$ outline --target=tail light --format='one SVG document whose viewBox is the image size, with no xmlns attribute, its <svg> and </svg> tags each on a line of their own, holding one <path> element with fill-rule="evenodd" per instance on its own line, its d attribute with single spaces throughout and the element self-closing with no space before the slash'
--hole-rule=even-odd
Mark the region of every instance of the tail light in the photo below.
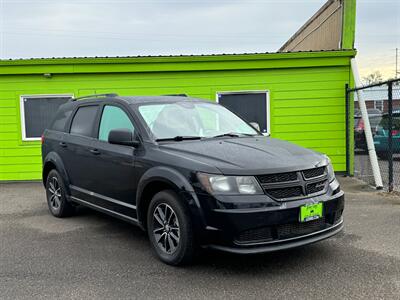
<svg viewBox="0 0 400 300">
<path fill-rule="evenodd" d="M 41 137 L 41 142 L 42 146 L 44 143 L 45 137 L 44 139 L 44 134 L 42 134 Z"/>
<path fill-rule="evenodd" d="M 400 132 L 400 130 L 392 130 L 392 136 L 398 135 Z"/>
</svg>

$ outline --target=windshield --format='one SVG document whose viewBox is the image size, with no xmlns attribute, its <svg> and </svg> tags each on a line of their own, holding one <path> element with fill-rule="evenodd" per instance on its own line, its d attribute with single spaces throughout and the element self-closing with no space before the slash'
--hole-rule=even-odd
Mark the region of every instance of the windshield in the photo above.
<svg viewBox="0 0 400 300">
<path fill-rule="evenodd" d="M 378 126 L 381 121 L 382 117 L 380 116 L 375 116 L 377 117 L 373 116 L 375 117 L 370 117 L 369 119 L 371 128 L 376 128 L 374 127 Z"/>
<path fill-rule="evenodd" d="M 232 136 L 235 135 L 239 136 L 244 135 L 260 135 L 257 131 L 227 109 L 220 105 L 210 103 L 198 102 L 191 102 L 181 101 L 183 102 L 156 104 L 146 104 L 139 106 L 139 112 L 150 129 L 156 140 L 165 139 L 172 139 L 178 137 L 185 137 L 190 138 L 197 137 L 201 138 L 206 137 L 214 137 L 228 134 Z"/>
</svg>

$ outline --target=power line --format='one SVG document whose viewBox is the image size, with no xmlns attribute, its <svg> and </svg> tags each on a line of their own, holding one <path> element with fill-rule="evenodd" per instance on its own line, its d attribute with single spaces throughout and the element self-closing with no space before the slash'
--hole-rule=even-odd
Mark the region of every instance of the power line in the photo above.
<svg viewBox="0 0 400 300">
<path fill-rule="evenodd" d="M 156 37 L 151 36 L 140 36 L 124 37 L 89 35 L 62 34 L 58 34 L 35 33 L 8 31 L 4 31 L 4 34 L 10 35 L 31 36 L 37 36 L 49 38 L 62 38 L 85 39 L 115 40 L 126 41 L 134 41 L 157 42 L 173 41 L 177 42 L 180 41 L 184 42 L 188 40 L 200 43 L 204 43 L 209 42 L 211 38 L 199 38 L 193 37 L 191 40 L 187 37 L 182 36 L 170 37 L 166 36 L 164 37 L 160 36 Z M 235 38 L 213 38 L 214 43 L 218 42 L 222 43 L 229 42 L 235 42 L 238 40 L 246 40 L 246 44 L 267 45 L 276 45 L 282 43 L 279 41 L 270 41 L 267 43 L 262 40 L 258 38 L 253 40 L 240 37 Z"/>
<path fill-rule="evenodd" d="M 179 32 L 175 33 L 148 33 L 144 33 L 136 32 L 138 33 L 115 31 L 101 31 L 64 29 L 36 27 L 37 28 L 29 27 L 23 27 L 13 26 L 8 29 L 5 29 L 9 32 L 14 33 L 26 33 L 30 32 L 51 33 L 63 33 L 72 34 L 76 33 L 83 34 L 108 34 L 120 36 L 128 35 L 130 36 L 134 35 L 139 36 L 147 36 L 150 34 L 153 36 L 181 37 L 204 37 L 208 38 L 212 37 L 219 38 L 223 38 L 228 37 L 237 38 L 238 36 L 243 37 L 257 38 L 274 37 L 282 37 L 282 34 L 268 32 L 262 31 L 264 32 L 244 31 L 226 32 L 222 32 L 219 34 L 207 32 L 208 33 L 183 33 Z"/>
</svg>

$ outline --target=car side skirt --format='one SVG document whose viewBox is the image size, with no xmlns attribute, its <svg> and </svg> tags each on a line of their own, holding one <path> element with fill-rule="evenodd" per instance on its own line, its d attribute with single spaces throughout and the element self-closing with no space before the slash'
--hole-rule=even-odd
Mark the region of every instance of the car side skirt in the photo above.
<svg viewBox="0 0 400 300">
<path fill-rule="evenodd" d="M 112 216 L 117 218 L 128 222 L 138 226 L 141 227 L 137 219 L 128 216 L 114 211 L 97 205 L 73 196 L 70 196 L 70 197 L 72 201 L 77 203 L 95 210 Z"/>
</svg>

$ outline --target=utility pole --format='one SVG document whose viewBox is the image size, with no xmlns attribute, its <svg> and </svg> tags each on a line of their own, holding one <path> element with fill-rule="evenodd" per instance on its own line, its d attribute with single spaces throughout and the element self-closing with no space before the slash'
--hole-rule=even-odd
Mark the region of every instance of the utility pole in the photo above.
<svg viewBox="0 0 400 300">
<path fill-rule="evenodd" d="M 4 42 L 4 20 L 5 16 L 4 9 L 4 4 L 3 0 L 0 0 L 0 59 L 5 58 L 5 53 L 4 47 L 5 49 Z"/>
<path fill-rule="evenodd" d="M 397 79 L 398 74 L 400 74 L 400 71 L 398 71 L 398 48 L 394 49 L 396 50 L 396 60 L 395 67 L 396 65 L 395 72 L 395 78 Z"/>
</svg>

